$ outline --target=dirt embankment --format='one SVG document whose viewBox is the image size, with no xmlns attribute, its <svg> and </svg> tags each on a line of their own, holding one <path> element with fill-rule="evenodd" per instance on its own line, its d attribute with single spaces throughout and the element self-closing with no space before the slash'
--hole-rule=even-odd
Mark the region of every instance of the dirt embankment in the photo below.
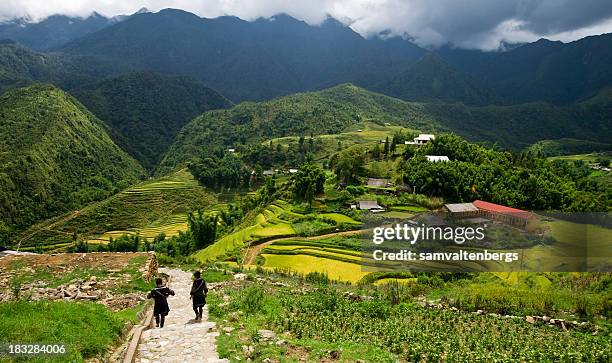
<svg viewBox="0 0 612 363">
<path fill-rule="evenodd" d="M 114 310 L 121 310 L 138 304 L 143 298 L 142 287 L 159 273 L 156 255 L 152 253 L 63 253 L 61 254 L 46 254 L 7 256 L 0 258 L 0 301 L 26 298 L 30 300 L 86 300 L 98 302 Z"/>
</svg>

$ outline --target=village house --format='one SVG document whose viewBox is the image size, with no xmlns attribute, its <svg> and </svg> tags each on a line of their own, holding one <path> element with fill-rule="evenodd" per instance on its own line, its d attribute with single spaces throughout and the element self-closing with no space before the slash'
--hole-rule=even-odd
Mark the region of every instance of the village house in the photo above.
<svg viewBox="0 0 612 363">
<path fill-rule="evenodd" d="M 383 212 L 384 208 L 380 206 L 377 202 L 378 201 L 369 201 L 365 200 L 363 201 L 359 201 L 358 204 L 358 208 L 361 210 L 367 210 L 374 213 Z"/>
<path fill-rule="evenodd" d="M 264 176 L 272 176 L 274 175 L 274 171 L 272 170 L 264 170 L 263 173 Z"/>
<path fill-rule="evenodd" d="M 448 157 L 448 156 L 427 155 L 425 155 L 426 159 L 430 162 L 446 162 L 450 161 Z"/>
<path fill-rule="evenodd" d="M 367 184 L 368 187 L 379 188 L 381 188 L 390 187 L 391 185 L 389 181 L 390 180 L 385 179 L 371 178 L 369 178 Z"/>
<path fill-rule="evenodd" d="M 435 140 L 435 135 L 431 134 L 419 134 L 419 136 L 415 138 L 414 137 L 414 141 L 417 145 L 421 145 L 425 144 L 430 141 Z"/>
<path fill-rule="evenodd" d="M 416 145 L 418 146 L 423 145 L 432 140 L 435 140 L 435 135 L 431 134 L 418 134 L 420 135 L 416 137 L 411 141 L 405 141 L 404 144 L 407 145 Z"/>
<path fill-rule="evenodd" d="M 530 212 L 501 205 L 479 200 L 477 200 L 472 203 L 480 211 L 480 215 L 491 219 L 500 221 L 518 227 L 525 227 L 533 217 L 533 214 Z"/>
<path fill-rule="evenodd" d="M 479 215 L 479 209 L 471 203 L 458 203 L 454 204 L 444 204 L 443 210 L 449 217 L 454 218 L 464 218 L 475 217 Z"/>
</svg>

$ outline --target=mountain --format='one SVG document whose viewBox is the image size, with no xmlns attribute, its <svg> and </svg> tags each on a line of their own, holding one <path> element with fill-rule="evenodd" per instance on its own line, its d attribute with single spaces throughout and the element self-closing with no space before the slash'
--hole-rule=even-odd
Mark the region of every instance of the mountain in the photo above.
<svg viewBox="0 0 612 363">
<path fill-rule="evenodd" d="M 18 86 L 23 86 L 37 81 L 48 82 L 59 82 L 66 73 L 58 56 L 35 52 L 20 45 L 14 41 L 8 40 L 0 41 L 0 93 L 8 88 Z"/>
<path fill-rule="evenodd" d="M 0 97 L 0 224 L 17 231 L 38 221 L 82 206 L 93 201 L 101 200 L 132 184 L 144 176 L 144 169 L 133 159 L 112 142 L 105 129 L 104 125 L 71 96 L 51 85 L 39 85 L 9 90 Z"/>
<path fill-rule="evenodd" d="M 362 85 L 369 89 L 406 100 L 415 101 L 439 101 L 462 102 L 468 104 L 488 104 L 496 101 L 493 91 L 487 88 L 476 78 L 451 66 L 438 56 L 429 52 L 415 63 L 408 66 L 405 71 L 377 81 L 373 84 L 363 84 L 356 81 L 356 85 Z"/>
<path fill-rule="evenodd" d="M 546 103 L 530 103 L 506 106 L 467 106 L 461 103 L 423 103 L 409 102 L 368 91 L 350 84 L 344 84 L 332 88 L 316 92 L 294 94 L 263 102 L 245 102 L 226 110 L 209 111 L 191 121 L 181 131 L 160 164 L 158 172 L 163 173 L 171 170 L 198 156 L 213 152 L 220 147 L 230 147 L 242 144 L 262 142 L 267 139 L 286 136 L 329 134 L 338 133 L 367 121 L 400 125 L 424 131 L 444 132 L 451 131 L 473 140 L 495 143 L 509 149 L 519 150 L 542 139 L 573 138 L 608 143 L 612 136 L 612 125 L 609 116 L 612 112 L 612 104 L 601 101 L 570 106 L 558 106 Z"/>
<path fill-rule="evenodd" d="M 230 147 L 240 144 L 261 142 L 267 139 L 284 136 L 330 134 L 338 133 L 369 119 L 380 123 L 387 122 L 425 129 L 433 129 L 437 124 L 421 112 L 421 106 L 371 92 L 350 84 L 344 84 L 323 91 L 294 94 L 263 102 L 247 102 L 241 103 L 228 110 L 209 111 L 196 118 L 183 128 L 161 163 L 158 172 L 163 173 L 171 170 L 197 156 L 211 152 L 220 147 Z"/>
<path fill-rule="evenodd" d="M 58 53 L 45 53 L 34 51 L 12 40 L 0 40 L 0 93 L 12 87 L 22 87 L 34 83 L 51 83 L 65 90 L 97 81 L 104 76 L 118 71 L 117 69 L 91 59 L 80 57 L 73 57 Z"/>
<path fill-rule="evenodd" d="M 494 89 L 497 94 L 512 103 L 539 101 L 546 101 L 554 103 L 570 103 L 591 97 L 604 87 L 612 86 L 612 33 L 584 38 L 570 43 L 541 39 L 536 42 L 523 45 L 504 52 L 496 52 L 485 55 L 477 51 L 445 51 L 437 53 L 450 63 L 477 77 Z"/>
<path fill-rule="evenodd" d="M 59 47 L 71 41 L 87 34 L 92 33 L 120 21 L 121 17 L 107 18 L 95 12 L 85 18 L 75 17 L 71 17 L 63 15 L 52 15 L 38 22 L 32 22 L 25 18 L 20 18 L 5 22 L 0 24 L 0 39 L 5 38 L 15 40 L 24 45 L 35 50 L 44 51 Z"/>
<path fill-rule="evenodd" d="M 205 86 L 198 80 L 182 76 L 167 76 L 152 72 L 143 72 L 124 74 L 70 90 L 70 93 L 83 103 L 92 113 L 109 125 L 112 139 L 131 155 L 142 163 L 146 169 L 151 170 L 157 165 L 167 148 L 184 125 L 196 116 L 208 110 L 231 107 L 231 102 L 215 91 Z"/>
<path fill-rule="evenodd" d="M 360 73 L 368 74 L 387 73 L 399 69 L 421 57 L 427 52 L 408 41 L 398 38 L 387 41 L 377 38 L 365 39 L 348 27 L 331 18 L 319 26 L 312 26 L 286 15 L 278 15 L 268 19 L 258 19 L 252 22 L 226 16 L 213 19 L 202 18 L 181 10 L 168 9 L 155 13 L 136 14 L 125 20 L 67 44 L 62 50 L 68 54 L 90 57 L 124 68 L 137 69 L 150 69 L 166 73 L 193 75 L 234 101 L 268 99 L 276 96 L 334 85 L 349 81 Z"/>
</svg>

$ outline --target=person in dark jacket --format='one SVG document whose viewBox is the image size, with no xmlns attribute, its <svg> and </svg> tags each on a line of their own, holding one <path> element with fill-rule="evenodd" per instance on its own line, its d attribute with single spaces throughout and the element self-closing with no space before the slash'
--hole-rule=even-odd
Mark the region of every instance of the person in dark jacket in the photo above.
<svg viewBox="0 0 612 363">
<path fill-rule="evenodd" d="M 193 309 L 196 315 L 195 320 L 202 320 L 203 307 L 206 303 L 206 296 L 208 289 L 205 282 L 201 277 L 200 271 L 196 271 L 194 274 L 194 279 L 190 293 L 193 305 Z"/>
<path fill-rule="evenodd" d="M 147 299 L 154 298 L 154 309 L 153 313 L 156 321 L 156 327 L 164 327 L 165 317 L 170 311 L 167 301 L 167 297 L 171 295 L 174 296 L 175 292 L 167 287 L 163 286 L 163 282 L 161 278 L 156 278 L 156 287 L 147 294 Z"/>
</svg>

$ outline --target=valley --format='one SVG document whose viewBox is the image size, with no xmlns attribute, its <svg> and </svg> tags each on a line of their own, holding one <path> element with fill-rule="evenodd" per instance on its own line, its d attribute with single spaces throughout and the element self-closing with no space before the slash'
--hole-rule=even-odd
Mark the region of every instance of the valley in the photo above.
<svg viewBox="0 0 612 363">
<path fill-rule="evenodd" d="M 542 40 L 521 44 L 500 43 L 498 50 L 484 51 L 448 43 L 425 47 L 409 34 L 378 33 L 365 36 L 329 14 L 315 25 L 286 14 L 247 19 L 226 15 L 210 19 L 180 9 L 140 10 L 130 15 L 73 17 L 59 14 L 35 21 L 26 17 L 0 21 L 0 57 L 0 315 L 0 349 L 8 342 L 67 344 L 68 353 L 61 357 L 25 357 L 22 361 L 129 362 L 219 362 L 609 362 L 612 356 L 612 215 L 612 111 L 611 34 L 594 35 L 568 42 Z M 169 297 L 168 328 L 153 328 L 152 302 L 145 298 L 158 277 L 178 293 Z M 194 271 L 201 271 L 208 290 L 203 317 L 193 320 L 189 287 Z M 413 232 L 413 242 L 383 232 L 402 225 Z M 406 260 L 394 257 L 408 251 L 437 258 Z M 480 254 L 516 256 L 509 260 L 465 257 Z M 375 249 L 389 258 L 386 262 L 374 258 Z M 484 231 L 481 238 L 467 237 L 474 230 Z M 0 362 L 13 361 L 0 351 Z"/>
</svg>

